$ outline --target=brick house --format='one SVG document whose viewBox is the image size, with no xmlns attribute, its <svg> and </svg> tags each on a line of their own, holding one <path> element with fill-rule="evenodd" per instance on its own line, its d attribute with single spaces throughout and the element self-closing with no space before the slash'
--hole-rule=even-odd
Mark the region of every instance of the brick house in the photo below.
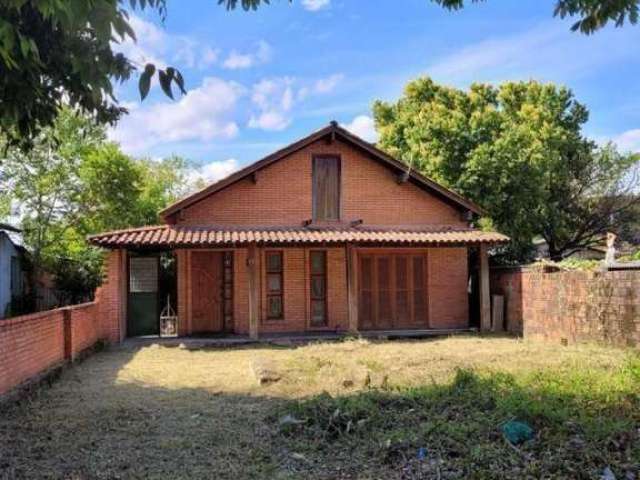
<svg viewBox="0 0 640 480">
<path fill-rule="evenodd" d="M 245 334 L 255 338 L 266 333 L 334 331 L 456 329 L 469 328 L 469 248 L 477 249 L 480 267 L 480 309 L 483 328 L 489 320 L 488 247 L 509 240 L 504 235 L 472 229 L 472 222 L 482 212 L 478 206 L 418 173 L 334 123 L 179 201 L 162 211 L 163 225 L 108 232 L 88 238 L 94 244 L 112 250 L 108 261 L 107 282 L 101 295 L 109 297 L 110 340 L 117 341 L 140 332 L 140 323 L 157 321 L 159 300 L 157 295 L 157 252 L 174 251 L 176 260 L 178 333 L 182 336 L 209 333 Z"/>
</svg>

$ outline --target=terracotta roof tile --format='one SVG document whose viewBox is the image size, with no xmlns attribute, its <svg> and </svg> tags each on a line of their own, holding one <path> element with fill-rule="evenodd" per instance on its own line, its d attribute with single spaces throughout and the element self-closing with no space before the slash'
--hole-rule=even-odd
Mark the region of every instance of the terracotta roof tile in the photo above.
<svg viewBox="0 0 640 480">
<path fill-rule="evenodd" d="M 483 243 L 496 244 L 508 242 L 508 237 L 499 233 L 469 229 L 463 230 L 446 229 L 434 230 L 353 227 L 349 228 L 337 228 L 315 229 L 299 227 L 261 229 L 239 228 L 185 227 L 167 225 L 137 228 L 103 233 L 87 237 L 92 244 L 107 248 L 128 247 L 132 248 L 157 247 L 238 246 L 249 243 L 270 244 L 342 243 L 349 242 L 375 244 L 421 245 L 430 244 L 472 244 Z"/>
</svg>

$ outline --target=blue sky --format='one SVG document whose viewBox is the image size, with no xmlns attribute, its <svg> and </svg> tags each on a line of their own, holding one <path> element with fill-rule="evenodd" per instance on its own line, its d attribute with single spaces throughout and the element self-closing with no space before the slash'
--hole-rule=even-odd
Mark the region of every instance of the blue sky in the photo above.
<svg viewBox="0 0 640 480">
<path fill-rule="evenodd" d="M 488 0 L 451 13 L 425 0 L 378 1 L 350 0 L 277 0 L 255 12 L 227 11 L 214 0 L 170 2 L 168 16 L 163 25 L 153 13 L 132 15 L 132 22 L 140 41 L 117 47 L 142 64 L 147 61 L 178 67 L 185 77 L 189 94 L 173 101 L 163 96 L 156 84 L 147 100 L 139 102 L 136 78 L 118 87 L 117 95 L 131 111 L 110 134 L 129 154 L 159 158 L 176 153 L 200 164 L 199 175 L 214 181 L 335 119 L 369 141 L 375 140 L 370 106 L 375 99 L 394 100 L 400 96 L 405 83 L 421 75 L 429 75 L 439 82 L 463 88 L 475 81 L 492 82 L 533 79 L 566 84 L 592 112 L 585 132 L 598 141 L 615 140 L 623 150 L 640 150 L 640 25 L 605 29 L 589 37 L 569 31 L 570 21 L 551 18 L 555 0 L 537 1 Z"/>
</svg>

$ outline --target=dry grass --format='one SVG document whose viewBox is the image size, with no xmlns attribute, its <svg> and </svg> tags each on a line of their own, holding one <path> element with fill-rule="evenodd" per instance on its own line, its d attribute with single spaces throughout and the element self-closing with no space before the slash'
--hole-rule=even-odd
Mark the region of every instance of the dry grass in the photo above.
<svg viewBox="0 0 640 480">
<path fill-rule="evenodd" d="M 634 388 L 615 377 L 628 362 L 630 352 L 593 346 L 562 347 L 504 338 L 471 336 L 419 341 L 370 342 L 358 340 L 293 347 L 258 346 L 249 348 L 192 350 L 154 346 L 133 350 L 114 350 L 98 354 L 68 370 L 50 389 L 42 389 L 35 397 L 5 410 L 0 418 L 0 478 L 172 478 L 383 478 L 406 476 L 403 465 L 365 460 L 378 443 L 367 446 L 365 436 L 331 439 L 336 446 L 362 446 L 361 456 L 333 461 L 336 452 L 322 441 L 303 454 L 293 450 L 307 444 L 311 430 L 290 436 L 281 434 L 277 419 L 288 411 L 305 412 L 302 400 L 327 399 L 323 392 L 342 398 L 359 398 L 359 392 L 379 387 L 397 396 L 416 388 L 450 384 L 459 368 L 472 370 L 485 379 L 502 372 L 524 381 L 542 373 L 560 378 L 572 377 L 578 372 L 583 379 L 601 378 L 598 388 L 612 392 Z M 253 374 L 252 362 L 266 362 L 282 376 L 278 382 L 260 386 Z M 381 426 L 374 441 L 387 432 Z M 350 469 L 342 469 L 347 461 L 355 462 Z"/>
<path fill-rule="evenodd" d="M 511 338 L 466 336 L 431 340 L 407 341 L 384 341 L 350 340 L 338 343 L 316 343 L 299 347 L 270 346 L 230 349 L 215 349 L 192 350 L 154 346 L 139 350 L 118 372 L 115 384 L 137 384 L 170 390 L 185 389 L 198 389 L 227 394 L 254 395 L 284 398 L 299 398 L 327 392 L 333 395 L 342 394 L 364 388 L 367 375 L 375 386 L 386 377 L 392 386 L 414 386 L 435 381 L 440 383 L 450 381 L 457 369 L 464 368 L 487 372 L 497 371 L 518 374 L 543 369 L 614 369 L 621 365 L 628 354 L 623 350 L 584 345 L 561 348 L 553 344 L 526 342 Z M 284 375 L 281 381 L 267 387 L 259 386 L 250 371 L 254 360 L 266 360 Z M 344 388 L 345 380 L 351 380 L 353 387 Z"/>
</svg>

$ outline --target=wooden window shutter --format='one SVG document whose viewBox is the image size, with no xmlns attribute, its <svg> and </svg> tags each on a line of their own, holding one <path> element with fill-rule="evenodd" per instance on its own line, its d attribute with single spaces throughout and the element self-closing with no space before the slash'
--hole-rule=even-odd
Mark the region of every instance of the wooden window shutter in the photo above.
<svg viewBox="0 0 640 480">
<path fill-rule="evenodd" d="M 363 329 L 417 328 L 428 328 L 427 258 L 425 254 L 403 253 L 374 253 L 370 254 L 361 254 L 359 258 L 359 327 Z"/>
<path fill-rule="evenodd" d="M 311 251 L 309 259 L 310 263 L 310 289 L 311 311 L 311 318 L 310 322 L 312 327 L 322 327 L 327 326 L 327 255 L 326 251 Z"/>
<path fill-rule="evenodd" d="M 312 187 L 313 207 L 313 219 L 318 221 L 339 220 L 340 216 L 340 158 L 336 156 L 318 156 L 313 158 L 313 183 Z"/>
<path fill-rule="evenodd" d="M 391 269 L 391 256 L 378 256 L 377 261 L 377 294 L 378 292 L 377 317 L 376 322 L 378 327 L 383 328 L 387 328 L 392 327 L 393 323 L 392 300 Z"/>
</svg>

